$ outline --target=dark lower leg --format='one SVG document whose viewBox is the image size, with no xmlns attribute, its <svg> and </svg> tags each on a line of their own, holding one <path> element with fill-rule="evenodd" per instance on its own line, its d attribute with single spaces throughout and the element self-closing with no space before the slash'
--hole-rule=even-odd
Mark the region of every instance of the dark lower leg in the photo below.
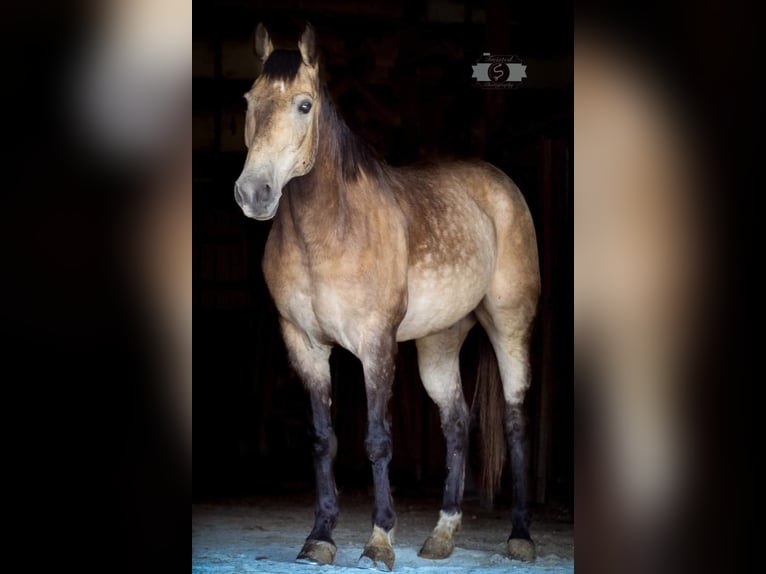
<svg viewBox="0 0 766 574">
<path fill-rule="evenodd" d="M 468 442 L 468 434 L 470 419 L 469 411 L 462 397 L 450 410 L 442 413 L 441 422 L 446 441 L 447 459 L 446 464 L 448 473 L 446 479 L 442 507 L 443 512 L 450 515 L 460 512 L 463 496 L 466 458 Z"/>
<path fill-rule="evenodd" d="M 390 385 L 383 389 L 368 390 L 368 408 L 368 432 L 366 440 L 367 451 L 371 462 L 375 494 L 375 501 L 373 515 L 373 525 L 379 527 L 388 532 L 394 527 L 395 517 L 389 483 L 388 468 L 392 453 L 392 445 L 390 425 L 387 410 Z"/>
<path fill-rule="evenodd" d="M 314 437 L 313 456 L 315 469 L 316 495 L 315 524 L 307 540 L 318 540 L 332 543 L 332 533 L 336 525 L 338 513 L 338 508 L 336 488 L 332 465 L 332 444 L 333 432 L 331 424 L 329 388 L 324 391 L 311 391 L 311 400 L 313 416 Z"/>
<path fill-rule="evenodd" d="M 512 492 L 512 526 L 511 539 L 530 539 L 529 528 L 529 514 L 527 504 L 527 468 L 526 445 L 526 422 L 521 405 L 506 405 L 505 428 L 510 457 L 513 483 Z"/>
<path fill-rule="evenodd" d="M 367 451 L 371 462 L 375 494 L 373 517 L 373 532 L 361 556 L 359 565 L 366 568 L 393 569 L 395 556 L 392 546 L 392 533 L 395 523 L 395 517 L 388 476 L 388 468 L 392 453 L 392 444 L 388 406 L 393 380 L 393 351 L 396 347 L 393 342 L 392 353 L 379 354 L 379 359 L 371 364 L 365 363 L 365 379 L 367 394 L 368 433 L 366 439 Z"/>
<path fill-rule="evenodd" d="M 442 506 L 438 523 L 419 552 L 419 556 L 432 559 L 442 559 L 450 556 L 454 548 L 453 535 L 459 527 L 462 519 L 461 508 L 464 486 L 464 476 L 468 439 L 468 429 L 470 418 L 467 406 L 461 396 L 457 403 L 448 409 L 442 409 L 441 415 L 442 425 L 447 445 L 447 475 Z"/>
</svg>

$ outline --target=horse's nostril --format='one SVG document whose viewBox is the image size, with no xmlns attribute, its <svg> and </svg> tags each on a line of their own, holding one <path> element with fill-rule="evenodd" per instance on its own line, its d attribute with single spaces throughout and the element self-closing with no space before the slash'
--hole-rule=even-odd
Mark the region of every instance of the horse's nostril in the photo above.
<svg viewBox="0 0 766 574">
<path fill-rule="evenodd" d="M 235 183 L 235 199 L 238 205 L 241 207 L 243 206 L 243 197 L 238 185 L 238 184 Z"/>
<path fill-rule="evenodd" d="M 264 184 L 257 189 L 256 193 L 256 197 L 257 201 L 261 202 L 265 202 L 269 200 L 271 194 L 271 190 L 270 185 Z"/>
</svg>

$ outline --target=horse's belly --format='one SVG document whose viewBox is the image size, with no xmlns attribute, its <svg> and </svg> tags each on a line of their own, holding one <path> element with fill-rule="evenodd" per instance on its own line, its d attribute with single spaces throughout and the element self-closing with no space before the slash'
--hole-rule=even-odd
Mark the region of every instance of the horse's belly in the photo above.
<svg viewBox="0 0 766 574">
<path fill-rule="evenodd" d="M 448 267 L 420 270 L 411 268 L 408 283 L 408 305 L 406 314 L 397 331 L 397 341 L 417 339 L 448 328 L 473 311 L 480 303 L 488 289 L 492 274 L 492 267 L 490 261 L 478 261 L 474 264 L 464 268 Z"/>
</svg>

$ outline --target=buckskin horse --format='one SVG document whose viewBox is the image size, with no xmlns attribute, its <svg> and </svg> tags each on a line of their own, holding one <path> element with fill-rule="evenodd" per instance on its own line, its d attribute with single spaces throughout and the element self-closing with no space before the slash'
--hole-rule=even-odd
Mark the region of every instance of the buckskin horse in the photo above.
<svg viewBox="0 0 766 574">
<path fill-rule="evenodd" d="M 316 497 L 315 522 L 297 560 L 319 564 L 332 563 L 337 550 L 332 537 L 339 510 L 332 464 L 330 352 L 338 344 L 360 359 L 365 379 L 368 429 L 365 442 L 372 468 L 375 495 L 372 533 L 358 565 L 391 570 L 394 562 L 393 537 L 395 518 L 388 476 L 392 444 L 388 405 L 392 392 L 397 341 L 416 340 L 420 376 L 428 395 L 438 407 L 447 446 L 447 475 L 438 522 L 418 554 L 426 558 L 447 558 L 454 549 L 453 535 L 460 526 L 470 415 L 460 380 L 459 352 L 468 332 L 477 321 L 485 329 L 497 360 L 496 393 L 478 393 L 501 404 L 482 441 L 501 445 L 483 475 L 492 489 L 499 481 L 507 442 L 512 472 L 512 529 L 507 546 L 511 558 L 534 560 L 536 550 L 530 536 L 526 492 L 525 421 L 522 406 L 530 381 L 529 339 L 541 289 L 535 230 L 530 212 L 518 187 L 502 171 L 486 163 L 453 162 L 422 167 L 391 168 L 351 132 L 339 115 L 320 76 L 314 30 L 307 25 L 295 50 L 275 50 L 267 30 L 259 23 L 255 36 L 256 54 L 262 62 L 262 71 L 247 94 L 245 140 L 248 150 L 245 166 L 235 185 L 235 199 L 246 216 L 261 221 L 274 219 L 263 257 L 264 276 L 279 313 L 281 330 L 291 363 L 309 393 L 313 416 Z M 477 383 L 491 385 L 496 376 Z"/>
</svg>

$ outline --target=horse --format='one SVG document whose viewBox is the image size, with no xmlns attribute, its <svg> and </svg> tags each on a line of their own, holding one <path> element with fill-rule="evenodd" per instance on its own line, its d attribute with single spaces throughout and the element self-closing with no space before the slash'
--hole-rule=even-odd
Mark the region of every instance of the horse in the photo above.
<svg viewBox="0 0 766 574">
<path fill-rule="evenodd" d="M 415 340 L 421 381 L 438 408 L 447 447 L 447 474 L 438 522 L 420 550 L 421 558 L 446 559 L 454 549 L 454 535 L 461 523 L 466 457 L 471 417 L 460 381 L 459 352 L 468 332 L 478 320 L 488 335 L 500 374 L 496 387 L 500 413 L 491 432 L 482 433 L 484 445 L 494 439 L 501 451 L 484 475 L 492 488 L 499 483 L 506 441 L 512 468 L 512 528 L 506 547 L 512 559 L 534 560 L 535 546 L 530 535 L 527 508 L 524 397 L 530 385 L 529 342 L 541 290 L 536 235 L 531 213 L 519 189 L 506 174 L 488 163 L 458 162 L 396 168 L 389 166 L 348 128 L 331 101 L 326 83 L 320 79 L 315 32 L 307 24 L 295 50 L 275 49 L 266 28 L 260 23 L 255 32 L 255 50 L 262 70 L 246 96 L 245 142 L 248 150 L 243 170 L 235 184 L 235 199 L 245 216 L 260 221 L 273 219 L 261 266 L 276 309 L 289 359 L 310 397 L 313 421 L 316 500 L 314 525 L 297 558 L 301 563 L 332 564 L 337 549 L 332 537 L 339 512 L 332 462 L 331 379 L 329 360 L 332 347 L 341 346 L 357 356 L 363 367 L 368 425 L 365 443 L 371 465 L 374 487 L 373 531 L 358 562 L 363 567 L 392 570 L 395 558 L 393 539 L 396 520 L 388 477 L 392 448 L 389 408 L 398 341 Z"/>
</svg>

